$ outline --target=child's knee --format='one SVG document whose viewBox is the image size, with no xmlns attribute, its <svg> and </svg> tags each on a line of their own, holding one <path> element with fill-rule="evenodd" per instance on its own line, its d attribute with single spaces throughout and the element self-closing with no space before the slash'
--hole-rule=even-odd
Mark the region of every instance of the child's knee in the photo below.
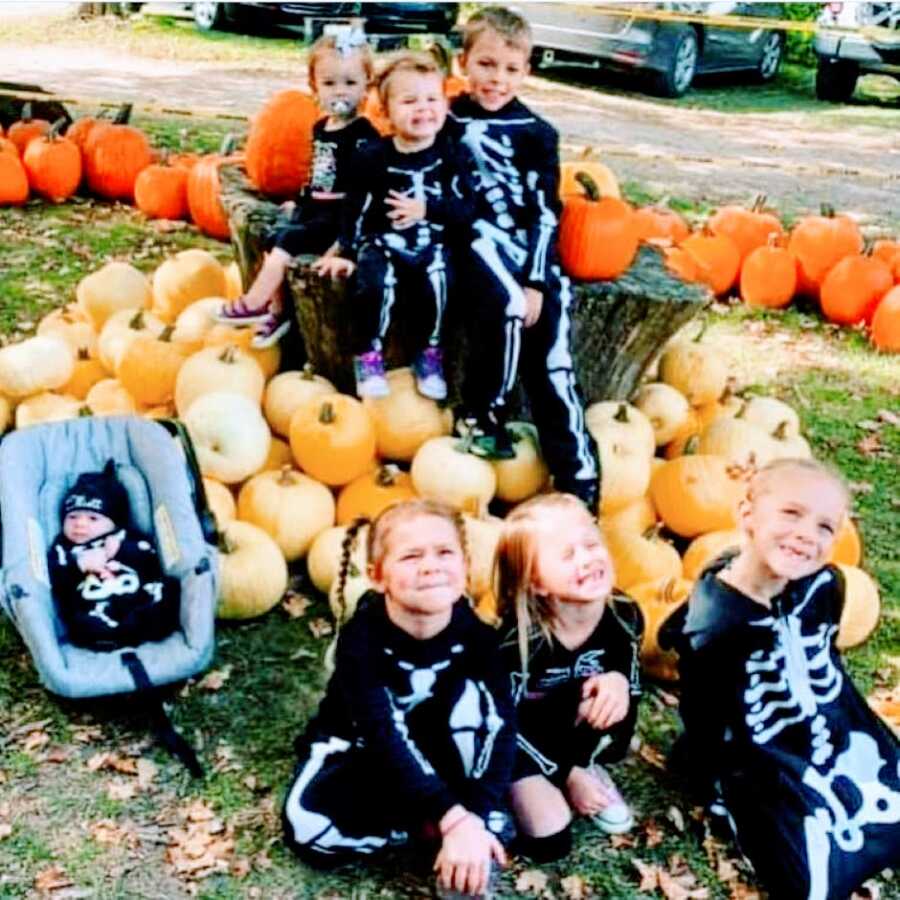
<svg viewBox="0 0 900 900">
<path fill-rule="evenodd" d="M 510 789 L 510 801 L 520 834 L 535 839 L 540 839 L 560 833 L 569 826 L 572 816 L 570 806 L 563 793 L 543 775 L 534 775 L 514 781 Z"/>
</svg>

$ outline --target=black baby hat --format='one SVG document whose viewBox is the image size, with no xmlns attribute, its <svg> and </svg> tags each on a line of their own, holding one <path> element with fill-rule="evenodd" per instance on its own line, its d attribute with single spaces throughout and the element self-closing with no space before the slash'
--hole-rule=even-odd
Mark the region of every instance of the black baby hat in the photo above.
<svg viewBox="0 0 900 900">
<path fill-rule="evenodd" d="M 101 472 L 81 473 L 63 500 L 61 510 L 62 517 L 74 510 L 87 510 L 105 515 L 118 526 L 127 526 L 129 515 L 129 502 L 126 490 L 116 476 L 114 463 L 111 459 Z"/>
</svg>

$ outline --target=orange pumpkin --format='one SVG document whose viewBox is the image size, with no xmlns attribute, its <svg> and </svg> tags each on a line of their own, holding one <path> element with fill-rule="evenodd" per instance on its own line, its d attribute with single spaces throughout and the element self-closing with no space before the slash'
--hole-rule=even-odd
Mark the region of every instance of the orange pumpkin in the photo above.
<svg viewBox="0 0 900 900">
<path fill-rule="evenodd" d="M 795 259 L 786 248 L 773 245 L 763 245 L 755 248 L 744 259 L 740 274 L 740 289 L 741 297 L 747 305 L 771 308 L 782 308 L 788 305 L 796 292 L 797 282 L 797 268 Z"/>
<path fill-rule="evenodd" d="M 559 248 L 563 267 L 570 276 L 582 280 L 615 279 L 631 265 L 637 251 L 638 239 L 631 207 L 626 203 L 613 197 L 601 197 L 593 180 L 582 172 L 575 177 L 586 188 L 587 196 L 568 196 L 565 201 L 560 226 Z"/>
<path fill-rule="evenodd" d="M 343 487 L 338 496 L 336 511 L 336 521 L 338 525 L 346 525 L 361 516 L 372 520 L 384 509 L 395 503 L 413 499 L 417 496 L 409 474 L 401 471 L 394 465 L 385 465 L 365 473 Z"/>
<path fill-rule="evenodd" d="M 196 349 L 196 345 L 171 341 L 173 326 L 169 325 L 160 335 L 139 335 L 130 342 L 120 357 L 116 371 L 116 376 L 120 382 L 139 403 L 146 405 L 156 405 L 168 403 L 173 399 L 177 375 L 186 360 Z"/>
<path fill-rule="evenodd" d="M 19 159 L 18 147 L 6 138 L 0 137 L 0 154 L 4 153 L 8 153 Z"/>
<path fill-rule="evenodd" d="M 798 291 L 813 297 L 818 296 L 820 285 L 831 268 L 845 256 L 860 253 L 863 248 L 863 239 L 857 224 L 846 215 L 836 215 L 832 208 L 825 206 L 821 215 L 806 216 L 793 227 L 788 244 L 788 249 L 798 262 Z"/>
<path fill-rule="evenodd" d="M 391 124 L 382 106 L 377 88 L 373 86 L 368 92 L 366 99 L 362 107 L 361 114 L 368 119 L 378 132 L 383 136 L 391 134 L 392 130 Z"/>
<path fill-rule="evenodd" d="M 900 286 L 896 286 L 887 292 L 876 308 L 871 320 L 871 341 L 880 350 L 890 352 L 900 352 Z"/>
<path fill-rule="evenodd" d="M 136 207 L 151 219 L 168 219 L 173 220 L 184 219 L 188 213 L 187 196 L 188 169 L 183 167 L 154 164 L 145 168 L 138 176 L 135 182 L 134 194 Z"/>
<path fill-rule="evenodd" d="M 336 393 L 311 399 L 297 409 L 291 419 L 289 438 L 292 451 L 297 464 L 312 477 L 328 485 L 336 486 L 349 483 L 375 466 L 376 433 L 371 418 L 361 403 L 353 397 Z"/>
<path fill-rule="evenodd" d="M 29 194 L 29 185 L 26 171 L 18 155 L 14 155 L 10 153 L 0 153 L 0 207 L 4 206 L 21 205 L 27 201 Z"/>
<path fill-rule="evenodd" d="M 753 250 L 767 245 L 772 236 L 778 237 L 785 233 L 780 221 L 774 214 L 763 211 L 764 197 L 760 196 L 749 210 L 739 206 L 726 206 L 721 208 L 710 218 L 708 227 L 713 234 L 730 238 L 738 249 L 742 262 Z"/>
<path fill-rule="evenodd" d="M 86 179 L 89 189 L 103 198 L 133 201 L 135 180 L 140 172 L 153 162 L 153 154 L 147 135 L 141 130 L 129 125 L 98 122 L 91 130 L 84 145 L 84 163 Z"/>
<path fill-rule="evenodd" d="M 701 281 L 701 267 L 695 258 L 680 246 L 664 248 L 665 266 L 670 272 L 685 282 L 694 282 Z"/>
<path fill-rule="evenodd" d="M 820 303 L 823 314 L 831 321 L 839 324 L 850 325 L 865 321 L 870 322 L 879 302 L 893 285 L 893 276 L 888 266 L 882 260 L 869 256 L 855 254 L 846 256 L 835 264 L 820 283 Z"/>
<path fill-rule="evenodd" d="M 190 169 L 187 182 L 187 200 L 191 218 L 204 234 L 225 241 L 230 240 L 230 231 L 229 220 L 221 201 L 220 192 L 219 169 L 223 164 L 237 162 L 243 158 L 239 155 L 229 155 L 231 143 L 226 139 L 219 154 L 212 154 L 205 156 Z"/>
<path fill-rule="evenodd" d="M 595 185 L 600 196 L 609 197 L 620 199 L 621 195 L 615 175 L 608 167 L 598 161 L 589 159 L 593 149 L 588 148 L 579 160 L 571 161 L 565 161 L 560 164 L 560 174 L 559 193 L 560 199 L 564 201 L 570 197 L 582 197 L 591 195 L 583 181 L 579 178 L 579 174 L 586 175 Z"/>
<path fill-rule="evenodd" d="M 23 161 L 31 188 L 37 193 L 53 202 L 61 202 L 73 195 L 80 183 L 82 175 L 82 159 L 80 150 L 75 144 L 66 138 L 60 136 L 59 132 L 65 120 L 60 118 L 46 135 L 36 137 L 29 142 L 24 152 Z"/>
<path fill-rule="evenodd" d="M 739 273 L 741 260 L 740 253 L 735 243 L 727 236 L 708 233 L 693 233 L 679 245 L 694 258 L 699 268 L 699 280 L 707 283 L 716 295 L 725 294 L 734 284 Z"/>
<path fill-rule="evenodd" d="M 661 647 L 659 642 L 660 632 L 673 614 L 686 603 L 692 589 L 692 582 L 683 577 L 657 579 L 633 585 L 628 594 L 640 608 L 644 621 L 644 630 L 641 643 L 640 656 L 642 669 L 653 678 L 669 681 L 678 681 L 678 655 L 674 650 Z"/>
<path fill-rule="evenodd" d="M 6 138 L 16 146 L 19 156 L 23 156 L 28 143 L 34 138 L 45 134 L 50 130 L 51 124 L 48 120 L 31 118 L 31 103 L 24 103 L 22 110 L 21 118 L 10 126 Z"/>
<path fill-rule="evenodd" d="M 284 90 L 270 98 L 253 120 L 246 143 L 245 160 L 246 171 L 252 183 L 264 194 L 280 197 L 293 197 L 308 180 L 312 156 L 312 127 L 322 114 L 311 95 L 295 90 Z"/>
<path fill-rule="evenodd" d="M 850 517 L 846 516 L 840 526 L 831 549 L 828 561 L 832 563 L 856 566 L 860 564 L 862 557 L 862 542 L 858 529 Z"/>
<path fill-rule="evenodd" d="M 676 244 L 680 243 L 690 235 L 690 229 L 683 217 L 673 210 L 657 207 L 641 207 L 636 209 L 634 218 L 639 240 L 648 241 L 656 239 L 669 240 Z"/>
<path fill-rule="evenodd" d="M 74 368 L 72 376 L 66 384 L 60 389 L 61 393 L 69 395 L 83 401 L 93 386 L 100 381 L 106 379 L 108 375 L 100 360 L 92 357 L 87 348 L 82 347 L 78 349 Z"/>
<path fill-rule="evenodd" d="M 627 592 L 632 585 L 663 578 L 680 578 L 682 574 L 682 561 L 676 549 L 659 535 L 660 527 L 655 526 L 644 533 L 622 531 L 607 536 L 608 547 L 613 564 L 615 576 L 615 586 L 620 590 Z"/>
</svg>

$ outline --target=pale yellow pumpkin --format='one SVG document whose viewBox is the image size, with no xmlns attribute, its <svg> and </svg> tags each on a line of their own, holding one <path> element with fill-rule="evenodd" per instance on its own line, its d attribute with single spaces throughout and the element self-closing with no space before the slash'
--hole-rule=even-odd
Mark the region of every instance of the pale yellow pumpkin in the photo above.
<svg viewBox="0 0 900 900">
<path fill-rule="evenodd" d="M 271 440 L 269 453 L 260 471 L 279 470 L 285 466 L 294 467 L 294 461 L 292 452 L 287 441 L 273 436 Z"/>
<path fill-rule="evenodd" d="M 513 459 L 492 461 L 497 479 L 496 498 L 508 503 L 518 503 L 536 494 L 548 483 L 549 471 L 541 454 L 539 440 L 536 428 L 528 422 L 510 422 L 507 427 L 513 442 L 515 455 Z"/>
<path fill-rule="evenodd" d="M 665 349 L 659 361 L 659 379 L 680 391 L 692 406 L 698 406 L 715 400 L 721 396 L 727 384 L 729 369 L 727 357 L 721 350 L 708 343 L 701 343 L 697 340 L 677 340 Z"/>
<path fill-rule="evenodd" d="M 781 428 L 782 440 L 800 435 L 800 424 L 799 417 L 795 410 L 786 403 L 775 398 L 766 396 L 753 396 L 746 400 L 738 414 L 739 418 L 756 426 L 769 435 L 773 435 L 777 429 Z"/>
<path fill-rule="evenodd" d="M 115 261 L 106 264 L 99 270 L 84 277 L 79 283 L 76 289 L 77 302 L 93 323 L 95 330 L 99 333 L 108 319 L 115 313 L 124 310 L 135 310 L 149 307 L 152 297 L 150 284 L 145 275 L 133 266 L 125 262 Z"/>
<path fill-rule="evenodd" d="M 607 539 L 620 533 L 634 533 L 643 534 L 653 527 L 657 522 L 657 514 L 649 495 L 645 494 L 632 502 L 612 513 L 600 516 L 599 522 L 602 532 Z"/>
<path fill-rule="evenodd" d="M 256 359 L 267 380 L 276 374 L 280 368 L 281 354 L 280 343 L 270 347 L 261 349 L 256 349 L 250 346 L 256 331 L 250 327 L 235 327 L 223 324 L 214 324 L 203 336 L 203 345 L 207 347 L 222 347 L 230 345 L 236 346 Z"/>
<path fill-rule="evenodd" d="M 585 423 L 596 442 L 611 440 L 621 445 L 627 444 L 643 452 L 649 458 L 655 454 L 656 442 L 653 426 L 647 417 L 633 405 L 619 401 L 599 401 L 588 406 L 585 412 Z"/>
<path fill-rule="evenodd" d="M 83 400 L 94 385 L 107 377 L 107 372 L 99 359 L 91 357 L 85 347 L 76 352 L 76 359 L 72 375 L 68 382 L 59 389 L 60 393 L 69 395 Z"/>
<path fill-rule="evenodd" d="M 238 496 L 237 508 L 239 520 L 250 522 L 262 528 L 275 540 L 288 562 L 303 558 L 315 537 L 321 532 L 335 524 L 335 500 L 328 487 L 299 472 L 285 467 L 279 471 L 264 471 L 253 476 L 243 485 Z"/>
<path fill-rule="evenodd" d="M 690 406 L 683 394 L 675 388 L 662 382 L 646 383 L 639 388 L 633 399 L 634 406 L 649 419 L 654 432 L 656 446 L 662 446 L 670 442 L 688 422 Z"/>
<path fill-rule="evenodd" d="M 294 370 L 282 372 L 274 376 L 266 385 L 263 400 L 263 408 L 266 419 L 274 432 L 285 437 L 289 436 L 291 418 L 298 408 L 311 399 L 336 392 L 334 385 L 324 377 L 314 374 L 310 367 L 302 371 Z"/>
<path fill-rule="evenodd" d="M 390 391 L 388 396 L 381 398 L 366 398 L 363 402 L 373 421 L 376 432 L 377 452 L 381 458 L 404 462 L 411 461 L 420 447 L 430 438 L 450 435 L 452 428 L 452 412 L 448 409 L 442 409 L 435 401 L 422 396 L 417 390 L 413 373 L 408 367 L 390 370 L 386 375 Z"/>
<path fill-rule="evenodd" d="M 182 341 L 203 343 L 207 335 L 218 323 L 213 316 L 227 300 L 222 297 L 210 297 L 195 301 L 185 308 L 178 316 L 175 321 L 174 338 Z"/>
<path fill-rule="evenodd" d="M 459 510 L 476 515 L 481 514 L 494 496 L 496 489 L 496 474 L 490 463 L 461 449 L 459 439 L 448 436 L 429 438 L 419 449 L 413 459 L 410 472 L 415 489 L 420 496 L 445 503 Z"/>
<path fill-rule="evenodd" d="M 193 302 L 205 298 L 226 296 L 226 281 L 224 269 L 211 253 L 201 249 L 193 248 L 180 252 L 163 262 L 153 274 L 152 291 L 152 305 L 154 313 L 166 322 L 174 322 L 180 313 Z"/>
<path fill-rule="evenodd" d="M 600 510 L 601 515 L 609 515 L 629 505 L 647 493 L 651 478 L 651 470 L 650 457 L 634 443 L 608 439 L 602 439 L 596 442 L 601 465 Z"/>
<path fill-rule="evenodd" d="M 329 593 L 333 583 L 339 573 L 348 526 L 333 526 L 323 531 L 313 540 L 306 558 L 308 574 L 314 586 L 323 593 Z M 366 545 L 369 525 L 364 525 L 358 532 L 350 552 L 350 563 L 357 572 L 365 572 L 367 567 L 366 556 Z"/>
<path fill-rule="evenodd" d="M 744 407 L 746 401 L 739 395 L 733 393 L 727 384 L 725 390 L 716 400 L 701 404 L 692 409 L 697 418 L 699 425 L 695 433 L 699 434 L 703 429 L 716 419 L 726 417 L 733 417 L 739 414 Z"/>
<path fill-rule="evenodd" d="M 15 428 L 21 429 L 31 425 L 64 420 L 78 417 L 83 404 L 76 398 L 50 392 L 45 392 L 25 398 L 15 409 Z"/>
<path fill-rule="evenodd" d="M 709 532 L 695 538 L 686 549 L 683 556 L 683 563 L 684 577 L 693 580 L 698 579 L 705 567 L 730 548 L 740 549 L 745 539 L 744 533 L 736 528 Z"/>
<path fill-rule="evenodd" d="M 775 450 L 772 439 L 758 427 L 738 417 L 716 419 L 706 427 L 700 435 L 696 449 L 696 453 L 720 456 L 730 465 L 750 469 L 754 468 L 759 469 L 774 458 Z"/>
<path fill-rule="evenodd" d="M 7 345 L 0 350 L 0 392 L 10 398 L 19 399 L 35 394 L 59 389 L 69 381 L 74 371 L 76 356 L 67 342 L 56 336 L 36 336 L 20 342 Z"/>
<path fill-rule="evenodd" d="M 36 332 L 38 336 L 56 336 L 67 342 L 76 355 L 84 349 L 90 358 L 97 355 L 97 333 L 91 320 L 85 312 L 76 304 L 72 303 L 61 309 L 55 310 L 43 317 L 38 326 Z"/>
<path fill-rule="evenodd" d="M 837 647 L 842 650 L 863 643 L 876 629 L 880 615 L 880 598 L 878 586 L 872 577 L 860 567 L 837 564 L 845 580 L 845 598 L 836 643 Z"/>
<path fill-rule="evenodd" d="M 802 458 L 809 459 L 813 457 L 811 446 L 805 438 L 799 434 L 789 435 L 790 427 L 786 421 L 781 421 L 772 434 L 773 459 L 790 458 Z"/>
<path fill-rule="evenodd" d="M 640 651 L 641 667 L 651 677 L 667 681 L 678 681 L 678 655 L 671 647 L 661 648 L 659 642 L 660 632 L 672 616 L 688 600 L 693 582 L 683 578 L 663 578 L 633 585 L 628 594 L 640 607 L 644 620 L 644 629 Z"/>
<path fill-rule="evenodd" d="M 233 261 L 224 267 L 225 280 L 226 284 L 225 295 L 226 299 L 230 301 L 235 300 L 241 296 L 243 292 L 243 286 L 241 273 L 237 261 Z"/>
<path fill-rule="evenodd" d="M 287 588 L 288 574 L 286 562 L 276 542 L 261 527 L 235 519 L 225 523 L 221 530 L 219 549 L 220 588 L 217 615 L 221 619 L 247 619 L 261 615 L 277 605 Z"/>
<path fill-rule="evenodd" d="M 131 342 L 141 335 L 155 336 L 161 334 L 165 328 L 165 323 L 147 310 L 136 310 L 126 309 L 112 314 L 107 320 L 99 334 L 98 343 L 98 356 L 106 371 L 111 375 L 115 374 L 123 352 Z"/>
<path fill-rule="evenodd" d="M 204 476 L 202 480 L 207 504 L 215 519 L 217 527 L 220 531 L 224 524 L 235 518 L 236 514 L 236 502 L 230 489 L 220 482 Z"/>
<path fill-rule="evenodd" d="M 675 548 L 659 536 L 659 529 L 656 527 L 643 534 L 621 532 L 607 538 L 607 544 L 615 571 L 615 587 L 627 593 L 632 585 L 664 578 L 681 578 L 683 569 L 681 558 Z"/>
<path fill-rule="evenodd" d="M 13 421 L 13 409 L 9 400 L 0 394 L 0 436 L 9 428 Z"/>
<path fill-rule="evenodd" d="M 207 347 L 192 354 L 178 371 L 174 392 L 175 409 L 182 418 L 194 400 L 203 394 L 218 391 L 226 391 L 244 395 L 257 404 L 261 403 L 265 382 L 263 372 L 255 359 L 236 347 L 229 346 L 222 348 Z"/>
<path fill-rule="evenodd" d="M 493 589 L 494 561 L 497 547 L 503 531 L 503 520 L 494 516 L 486 515 L 477 517 L 465 513 L 463 519 L 464 525 L 468 568 L 467 591 L 469 596 L 475 598 L 481 597 Z"/>
<path fill-rule="evenodd" d="M 98 416 L 134 414 L 138 412 L 138 405 L 136 401 L 118 380 L 113 378 L 106 378 L 95 383 L 90 389 L 84 399 L 85 405 L 91 410 L 92 414 Z"/>
<path fill-rule="evenodd" d="M 258 405 L 243 395 L 226 392 L 215 392 L 200 396 L 191 405 L 183 420 L 193 441 L 202 474 L 229 484 L 240 482 L 259 471 L 268 456 L 271 436 Z"/>
<path fill-rule="evenodd" d="M 176 418 L 176 412 L 174 407 L 174 403 L 167 403 L 145 407 L 140 407 L 139 411 L 142 416 L 149 419 L 172 419 Z"/>
</svg>

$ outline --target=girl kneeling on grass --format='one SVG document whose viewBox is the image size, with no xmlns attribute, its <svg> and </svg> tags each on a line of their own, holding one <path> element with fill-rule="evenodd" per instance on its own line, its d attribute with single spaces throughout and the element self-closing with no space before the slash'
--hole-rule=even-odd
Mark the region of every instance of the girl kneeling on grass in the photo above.
<svg viewBox="0 0 900 900">
<path fill-rule="evenodd" d="M 283 817 L 287 842 L 303 860 L 315 866 L 334 865 L 427 835 L 440 836 L 434 867 L 441 888 L 467 895 L 484 895 L 493 863 L 505 863 L 503 844 L 512 831 L 505 804 L 514 749 L 514 713 L 505 672 L 499 664 L 495 631 L 477 619 L 465 597 L 466 565 L 461 517 L 450 509 L 428 501 L 408 501 L 388 508 L 371 523 L 368 539 L 369 574 L 377 590 L 365 596 L 336 639 L 335 668 L 317 714 L 296 744 L 300 759 L 285 802 Z M 340 578 L 346 580 L 352 544 L 361 521 L 349 529 Z"/>
<path fill-rule="evenodd" d="M 539 862 L 560 858 L 571 849 L 570 824 L 573 812 L 591 818 L 598 827 L 611 834 L 630 830 L 634 817 L 601 762 L 616 761 L 626 753 L 634 730 L 640 689 L 638 651 L 644 622 L 637 605 L 613 593 L 613 565 L 594 519 L 576 496 L 558 493 L 539 496 L 520 505 L 508 515 L 498 551 L 501 608 L 505 613 L 502 653 L 512 679 L 517 706 L 518 734 L 511 797 L 522 852 Z"/>
</svg>

